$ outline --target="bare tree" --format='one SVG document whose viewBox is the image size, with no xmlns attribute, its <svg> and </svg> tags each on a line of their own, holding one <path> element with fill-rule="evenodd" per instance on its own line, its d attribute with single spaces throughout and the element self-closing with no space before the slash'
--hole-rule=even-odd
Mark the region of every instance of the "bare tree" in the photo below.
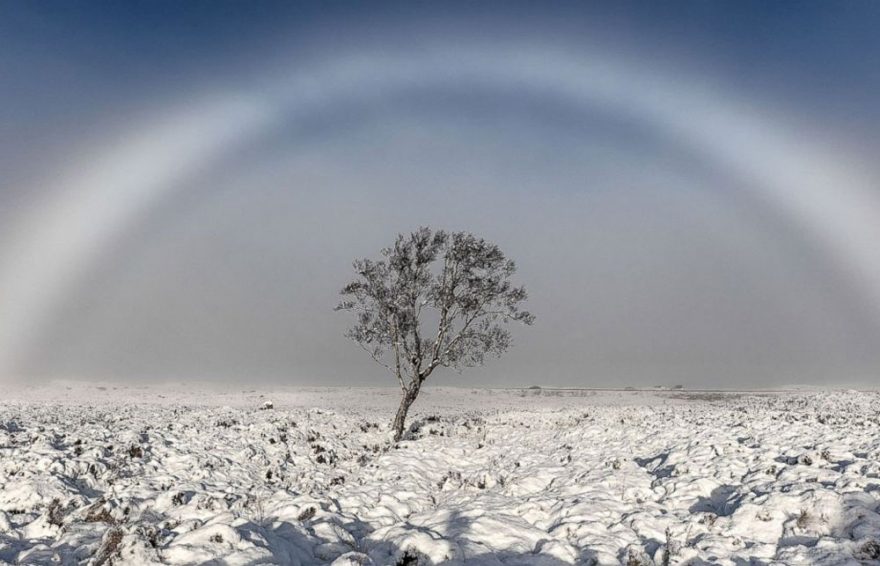
<svg viewBox="0 0 880 566">
<path fill-rule="evenodd" d="M 406 417 L 424 382 L 438 366 L 450 367 L 460 371 L 467 367 L 482 365 L 487 354 L 499 357 L 511 344 L 510 332 L 504 325 L 512 321 L 531 325 L 535 317 L 519 307 L 527 297 L 525 289 L 511 285 L 510 278 L 515 272 L 515 264 L 505 256 L 497 246 L 469 233 L 436 231 L 423 227 L 407 236 L 399 235 L 393 246 L 382 250 L 382 260 L 359 259 L 353 263 L 359 278 L 344 287 L 340 293 L 346 297 L 335 309 L 356 312 L 358 322 L 345 334 L 360 345 L 377 362 L 397 377 L 402 391 L 402 399 L 392 425 L 396 442 L 402 437 Z"/>
</svg>

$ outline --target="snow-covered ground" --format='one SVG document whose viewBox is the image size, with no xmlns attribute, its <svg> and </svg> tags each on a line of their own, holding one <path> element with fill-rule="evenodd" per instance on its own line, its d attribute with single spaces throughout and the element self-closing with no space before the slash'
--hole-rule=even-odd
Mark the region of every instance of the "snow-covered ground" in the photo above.
<svg viewBox="0 0 880 566">
<path fill-rule="evenodd" d="M 176 386 L 132 387 L 71 383 L 6 391 L 0 403 L 0 563 L 21 564 L 442 564 L 854 564 L 880 561 L 880 394 L 860 392 L 745 393 L 492 391 L 460 389 L 427 389 L 416 403 L 411 439 L 391 447 L 387 427 L 397 400 L 393 389 L 296 389 L 250 390 Z"/>
</svg>

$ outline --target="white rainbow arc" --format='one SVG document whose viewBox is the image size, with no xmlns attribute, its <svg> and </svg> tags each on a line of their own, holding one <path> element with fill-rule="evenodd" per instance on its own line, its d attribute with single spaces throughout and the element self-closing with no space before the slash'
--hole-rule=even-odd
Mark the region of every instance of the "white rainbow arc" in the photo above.
<svg viewBox="0 0 880 566">
<path fill-rule="evenodd" d="M 23 222 L 7 244 L 0 265 L 0 376 L 12 376 L 81 275 L 87 272 L 109 244 L 160 200 L 172 197 L 185 179 L 204 170 L 236 148 L 253 143 L 283 120 L 296 120 L 312 112 L 359 100 L 376 100 L 409 90 L 472 86 L 550 96 L 574 106 L 600 107 L 637 120 L 705 156 L 745 181 L 757 198 L 795 224 L 828 258 L 880 318 L 880 196 L 872 188 L 868 175 L 843 156 L 800 137 L 755 110 L 716 92 L 701 89 L 686 77 L 656 76 L 643 65 L 595 54 L 573 55 L 570 51 L 492 44 L 396 53 L 362 53 L 339 57 L 314 69 L 305 68 L 248 92 L 213 95 L 158 122 L 136 128 L 121 142 L 99 150 L 86 168 L 63 176 L 56 186 L 54 202 Z"/>
</svg>

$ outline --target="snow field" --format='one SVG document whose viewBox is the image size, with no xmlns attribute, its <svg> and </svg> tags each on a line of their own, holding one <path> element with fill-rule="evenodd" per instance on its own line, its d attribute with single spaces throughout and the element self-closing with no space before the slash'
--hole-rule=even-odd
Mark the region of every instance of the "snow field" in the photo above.
<svg viewBox="0 0 880 566">
<path fill-rule="evenodd" d="M 0 404 L 0 563 L 27 564 L 412 564 L 864 564 L 880 560 L 880 394 L 859 392 L 791 393 L 773 395 L 670 392 L 578 392 L 430 390 L 416 404 L 409 439 L 394 447 L 388 442 L 395 390 L 292 390 L 241 394 L 176 390 L 78 390 L 67 395 L 48 389 L 25 392 Z"/>
</svg>

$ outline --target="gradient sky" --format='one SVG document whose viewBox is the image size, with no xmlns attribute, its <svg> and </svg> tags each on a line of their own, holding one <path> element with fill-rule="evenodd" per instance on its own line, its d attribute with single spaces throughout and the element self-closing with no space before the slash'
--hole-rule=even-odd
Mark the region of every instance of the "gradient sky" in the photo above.
<svg viewBox="0 0 880 566">
<path fill-rule="evenodd" d="M 434 384 L 619 386 L 681 383 L 693 387 L 763 387 L 799 383 L 841 386 L 877 384 L 880 367 L 880 161 L 880 2 L 339 3 L 243 2 L 0 2 L 0 378 L 259 381 L 296 384 L 394 385 L 357 346 L 342 338 L 349 318 L 332 310 L 355 257 L 375 255 L 397 235 L 422 225 L 469 230 L 500 244 L 520 267 L 517 279 L 528 288 L 536 325 L 515 331 L 515 345 L 505 358 L 459 376 L 451 371 L 433 375 Z"/>
</svg>

